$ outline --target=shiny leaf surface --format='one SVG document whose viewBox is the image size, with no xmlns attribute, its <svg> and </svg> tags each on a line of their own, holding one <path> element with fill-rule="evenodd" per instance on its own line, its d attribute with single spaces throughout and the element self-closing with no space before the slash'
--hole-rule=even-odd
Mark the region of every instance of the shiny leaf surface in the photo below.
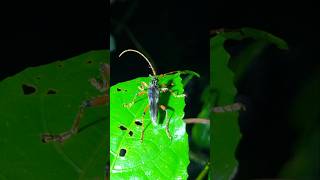
<svg viewBox="0 0 320 180">
<path fill-rule="evenodd" d="M 147 110 L 144 120 L 142 120 L 144 110 L 148 104 L 147 94 L 140 95 L 130 108 L 125 105 L 132 101 L 134 96 L 141 91 L 138 87 L 143 82 L 149 85 L 151 77 L 142 77 L 133 80 L 117 84 L 111 87 L 110 92 L 110 101 L 111 105 L 110 114 L 110 129 L 111 133 L 110 148 L 110 163 L 111 179 L 187 179 L 187 167 L 189 163 L 188 150 L 188 137 L 185 128 L 185 123 L 183 122 L 185 102 L 183 97 L 175 97 L 169 92 L 160 93 L 160 97 L 159 104 L 167 107 L 168 114 L 166 119 L 165 111 L 159 109 L 158 123 L 155 127 L 151 122 L 149 110 Z M 159 85 L 165 84 L 177 94 L 183 94 L 183 87 L 181 80 L 180 73 L 162 76 L 159 77 Z M 170 140 L 167 135 L 165 129 L 167 120 L 170 120 L 169 129 L 172 139 Z M 142 123 L 144 123 L 145 130 L 143 142 L 141 141 Z"/>
</svg>

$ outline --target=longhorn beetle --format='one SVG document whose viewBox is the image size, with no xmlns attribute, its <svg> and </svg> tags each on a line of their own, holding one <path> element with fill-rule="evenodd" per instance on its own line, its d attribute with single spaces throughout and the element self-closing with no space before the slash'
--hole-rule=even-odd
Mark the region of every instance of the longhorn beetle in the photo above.
<svg viewBox="0 0 320 180">
<path fill-rule="evenodd" d="M 153 125 L 155 126 L 157 125 L 158 109 L 159 108 L 166 112 L 165 118 L 167 122 L 166 123 L 166 133 L 169 139 L 173 139 L 169 131 L 169 121 L 167 118 L 167 107 L 163 105 L 159 105 L 159 101 L 160 93 L 169 92 L 175 97 L 185 97 L 185 94 L 182 94 L 178 95 L 163 85 L 159 88 L 159 82 L 155 69 L 151 63 L 145 55 L 138 51 L 133 49 L 128 49 L 126 50 L 125 50 L 119 54 L 119 58 L 124 54 L 128 52 L 132 52 L 136 53 L 140 55 L 146 60 L 149 65 L 149 66 L 152 71 L 152 75 L 149 75 L 151 79 L 149 86 L 146 82 L 141 82 L 141 86 L 137 87 L 140 91 L 134 96 L 133 100 L 129 103 L 124 105 L 124 107 L 129 108 L 135 103 L 137 97 L 143 95 L 147 93 L 148 101 L 148 105 L 145 107 L 142 118 L 142 126 L 141 141 L 143 141 L 145 128 L 144 127 L 144 117 L 148 109 L 149 109 L 151 120 Z M 176 72 L 177 71 L 173 72 L 171 72 L 161 75 L 171 74 Z M 146 90 L 145 88 L 147 88 L 147 92 Z"/>
<path fill-rule="evenodd" d="M 56 141 L 61 143 L 68 139 L 77 133 L 79 129 L 80 121 L 84 114 L 85 109 L 86 109 L 90 107 L 94 107 L 104 105 L 108 103 L 109 101 L 109 92 L 108 94 L 109 86 L 109 79 L 110 68 L 108 64 L 101 64 L 100 69 L 101 76 L 101 80 L 99 81 L 95 79 L 94 78 L 90 79 L 90 83 L 98 90 L 104 94 L 101 96 L 94 97 L 93 99 L 83 101 L 83 102 L 80 106 L 79 112 L 77 113 L 76 117 L 73 122 L 71 129 L 65 132 L 58 134 L 52 134 L 46 133 L 42 135 L 42 142 L 47 143 L 51 141 Z"/>
</svg>

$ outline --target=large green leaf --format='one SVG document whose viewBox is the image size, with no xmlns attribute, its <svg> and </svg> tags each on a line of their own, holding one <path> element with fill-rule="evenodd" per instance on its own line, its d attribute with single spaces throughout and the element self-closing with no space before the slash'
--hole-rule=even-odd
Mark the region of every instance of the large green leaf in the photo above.
<svg viewBox="0 0 320 180">
<path fill-rule="evenodd" d="M 106 138 L 107 122 L 108 115 L 106 106 L 94 108 L 90 108 L 86 110 L 80 125 L 80 132 L 76 135 L 62 144 L 58 143 L 50 143 L 46 144 L 41 142 L 41 134 L 48 132 L 51 133 L 60 133 L 70 128 L 77 113 L 81 102 L 102 94 L 88 83 L 89 78 L 98 78 L 100 75 L 99 69 L 100 63 L 108 63 L 109 54 L 107 50 L 89 52 L 69 59 L 64 61 L 58 61 L 50 64 L 32 68 L 28 68 L 16 75 L 12 77 L 7 78 L 0 82 L 0 179 L 87 179 L 104 179 L 105 173 L 108 138 Z"/>
<path fill-rule="evenodd" d="M 210 124 L 195 124 L 192 128 L 192 139 L 195 144 L 199 147 L 203 149 L 209 149 L 210 147 Z M 205 90 L 202 93 L 201 97 L 201 101 L 203 105 L 201 110 L 197 117 L 200 118 L 210 119 L 209 118 L 211 112 L 211 109 L 214 104 L 215 97 L 211 95 L 214 93 L 210 91 L 210 87 L 208 85 Z"/>
<path fill-rule="evenodd" d="M 111 133 L 110 148 L 110 163 L 111 179 L 186 179 L 188 175 L 187 172 L 187 167 L 189 163 L 188 150 L 188 138 L 183 120 L 185 103 L 184 97 L 175 97 L 169 92 L 160 94 L 159 104 L 167 106 L 168 110 L 168 119 L 165 118 L 165 112 L 160 109 L 158 119 L 159 123 L 156 127 L 151 123 L 149 111 L 147 111 L 144 121 L 145 125 L 144 141 L 140 141 L 142 129 L 142 126 L 134 123 L 141 120 L 144 110 L 148 103 L 147 95 L 140 95 L 136 102 L 130 108 L 123 106 L 132 101 L 136 93 L 141 92 L 138 88 L 142 82 L 150 83 L 150 77 L 144 77 L 117 84 L 111 87 L 110 92 L 110 103 L 112 104 L 110 108 L 110 129 Z M 178 94 L 182 94 L 184 92 L 181 80 L 180 73 L 169 75 L 159 77 L 159 84 L 173 85 L 169 88 Z M 168 139 L 165 128 L 167 120 L 170 120 L 169 130 L 173 140 Z"/>
<path fill-rule="evenodd" d="M 240 138 L 240 132 L 237 119 L 239 114 L 236 112 L 229 112 L 225 113 L 220 113 L 212 114 L 210 118 L 212 123 L 210 123 L 212 131 L 211 140 L 211 153 L 212 161 L 213 179 L 229 179 L 229 178 L 237 165 L 237 162 L 234 155 L 236 147 Z M 216 98 L 214 102 L 216 106 L 222 106 L 234 103 L 234 98 L 236 94 L 236 89 L 233 83 L 233 73 L 228 67 L 228 61 L 230 56 L 225 50 L 223 45 L 226 39 L 223 35 L 218 35 L 210 40 L 211 52 L 211 72 L 212 92 L 215 93 Z"/>
<path fill-rule="evenodd" d="M 251 28 L 242 28 L 240 32 L 238 33 L 237 34 L 238 38 L 237 39 L 239 40 L 245 38 L 250 38 L 254 40 L 253 42 L 252 42 L 241 51 L 237 56 L 233 57 L 232 56 L 232 61 L 230 63 L 230 68 L 233 70 L 234 74 L 234 81 L 236 82 L 241 78 L 251 62 L 258 56 L 268 47 L 271 45 L 274 45 L 280 49 L 286 50 L 288 47 L 287 43 L 282 39 L 271 34 L 267 32 Z"/>
<path fill-rule="evenodd" d="M 230 32 L 222 32 L 210 39 L 210 71 L 211 69 L 210 78 L 210 90 L 212 98 L 207 98 L 213 101 L 207 103 L 212 107 L 229 105 L 235 103 L 235 98 L 237 90 L 234 84 L 235 80 L 238 80 L 245 70 L 246 67 L 261 49 L 267 44 L 274 44 L 281 49 L 287 49 L 288 47 L 285 41 L 267 32 L 251 28 L 243 28 L 238 31 Z M 241 135 L 238 124 L 238 112 L 225 112 L 223 113 L 213 113 L 210 115 L 211 123 L 210 122 L 211 130 L 211 160 L 212 164 L 211 168 L 213 179 L 229 179 L 234 173 L 238 163 L 235 157 L 235 149 L 241 137 Z M 224 45 L 225 41 L 230 39 L 235 40 L 241 40 L 245 38 L 252 38 L 260 42 L 253 47 L 255 51 L 246 51 L 241 57 L 242 62 L 240 62 L 235 66 L 236 78 L 234 72 L 229 67 L 230 54 L 225 50 Z"/>
</svg>

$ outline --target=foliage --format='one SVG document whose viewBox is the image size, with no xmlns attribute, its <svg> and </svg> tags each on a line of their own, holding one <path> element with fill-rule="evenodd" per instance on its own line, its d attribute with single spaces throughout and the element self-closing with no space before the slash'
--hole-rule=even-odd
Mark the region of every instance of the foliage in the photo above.
<svg viewBox="0 0 320 180">
<path fill-rule="evenodd" d="M 130 81 L 119 83 L 111 87 L 110 92 L 110 103 L 112 104 L 110 114 L 110 129 L 111 133 L 110 164 L 111 179 L 131 179 L 135 178 L 152 179 L 186 179 L 188 175 L 187 172 L 187 167 L 189 163 L 188 146 L 188 136 L 185 129 L 185 124 L 183 120 L 185 103 L 184 97 L 175 97 L 168 92 L 160 94 L 159 104 L 166 105 L 168 114 L 166 119 L 165 111 L 159 110 L 159 123 L 156 127 L 151 123 L 149 110 L 147 111 L 143 121 L 142 119 L 145 109 L 148 104 L 147 94 L 139 96 L 131 107 L 124 106 L 131 102 L 136 94 L 140 92 L 138 88 L 142 82 L 150 83 L 150 77 L 142 77 Z M 179 71 L 178 73 L 159 77 L 159 84 L 169 85 L 170 89 L 177 94 L 183 94 L 184 90 Z M 172 141 L 168 137 L 165 129 L 167 120 L 170 120 L 169 130 L 172 137 Z M 141 135 L 143 128 L 141 123 L 144 123 L 144 138 L 141 142 Z"/>
<path fill-rule="evenodd" d="M 259 42 L 263 42 L 263 45 L 268 44 L 268 45 L 273 44 L 282 49 L 288 49 L 287 44 L 281 39 L 274 36 L 269 33 L 251 28 L 243 28 L 238 31 L 222 32 L 211 38 L 210 43 L 210 68 L 211 72 L 210 79 L 210 89 L 211 95 L 210 102 L 206 102 L 212 107 L 229 105 L 235 103 L 235 99 L 237 91 L 234 82 L 238 80 L 254 57 L 254 50 L 261 49 L 261 44 L 257 44 L 253 47 L 251 47 L 251 51 L 247 50 L 245 54 L 242 54 L 241 58 L 237 65 L 232 70 L 229 67 L 230 54 L 225 50 L 224 45 L 225 41 L 230 40 L 241 40 L 245 38 L 252 38 Z M 238 124 L 238 112 L 231 112 L 215 113 L 212 112 L 210 116 L 211 122 L 211 156 L 212 167 L 211 168 L 213 179 L 229 179 L 234 173 L 237 166 L 237 162 L 235 158 L 235 150 L 241 136 Z M 237 73 L 235 77 L 234 71 Z"/>
<path fill-rule="evenodd" d="M 108 115 L 106 106 L 99 107 L 86 110 L 85 114 L 81 122 L 79 133 L 62 144 L 56 143 L 45 144 L 41 142 L 41 134 L 46 132 L 55 133 L 59 133 L 65 131 L 70 128 L 75 117 L 79 109 L 81 102 L 95 96 L 99 96 L 99 92 L 87 81 L 91 78 L 100 76 L 99 69 L 100 63 L 108 63 L 109 59 L 109 52 L 104 50 L 90 52 L 62 61 L 57 61 L 50 64 L 26 69 L 13 77 L 9 77 L 0 82 L 0 178 L 2 179 L 103 179 L 105 175 L 106 157 L 106 150 L 109 139 L 106 136 L 107 121 Z"/>
</svg>

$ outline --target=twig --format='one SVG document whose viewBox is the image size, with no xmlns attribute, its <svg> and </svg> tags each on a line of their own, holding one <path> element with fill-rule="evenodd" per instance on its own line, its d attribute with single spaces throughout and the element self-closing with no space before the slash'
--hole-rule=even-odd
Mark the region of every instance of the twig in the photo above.
<svg viewBox="0 0 320 180">
<path fill-rule="evenodd" d="M 235 32 L 239 31 L 241 34 L 241 29 L 237 28 L 231 29 L 233 28 L 220 28 L 216 29 L 211 29 L 209 32 L 210 36 L 213 36 L 219 34 L 223 32 Z"/>
<path fill-rule="evenodd" d="M 209 170 L 210 163 L 208 162 L 204 168 L 201 172 L 197 177 L 196 180 L 203 180 L 207 174 Z"/>
<path fill-rule="evenodd" d="M 245 105 L 241 104 L 243 103 L 237 102 L 235 103 L 223 106 L 214 107 L 213 106 L 212 111 L 216 113 L 233 112 L 242 110 L 245 111 L 246 111 L 246 109 Z"/>
<path fill-rule="evenodd" d="M 209 119 L 197 118 L 188 118 L 183 120 L 186 122 L 184 123 L 189 124 L 210 124 L 210 120 Z"/>
</svg>

